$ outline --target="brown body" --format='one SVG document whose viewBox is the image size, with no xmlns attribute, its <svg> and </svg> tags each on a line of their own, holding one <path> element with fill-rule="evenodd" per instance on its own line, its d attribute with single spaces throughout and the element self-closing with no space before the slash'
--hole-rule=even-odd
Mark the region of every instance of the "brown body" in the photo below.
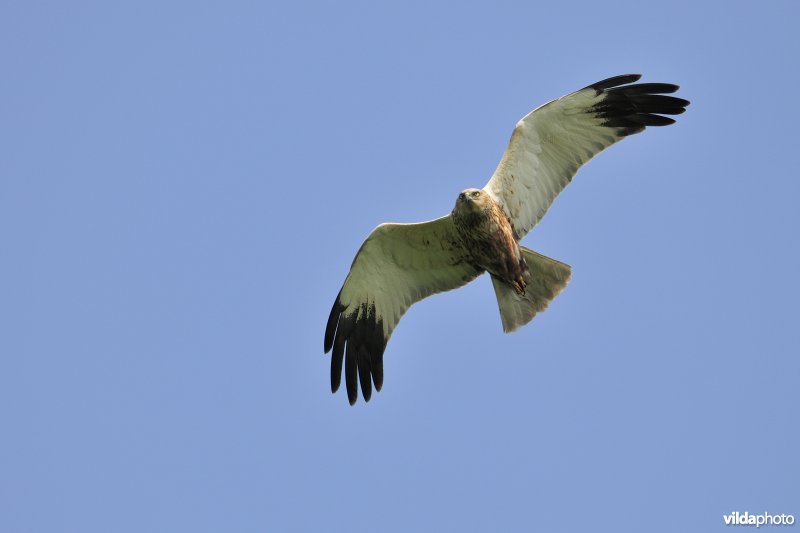
<svg viewBox="0 0 800 533">
<path fill-rule="evenodd" d="M 525 294 L 526 278 L 528 278 L 528 268 L 520 249 L 512 223 L 499 204 L 492 199 L 486 191 L 475 189 L 468 189 L 460 194 L 451 215 L 463 246 L 469 251 L 476 265 L 485 270 L 512 286 L 518 294 Z"/>
</svg>

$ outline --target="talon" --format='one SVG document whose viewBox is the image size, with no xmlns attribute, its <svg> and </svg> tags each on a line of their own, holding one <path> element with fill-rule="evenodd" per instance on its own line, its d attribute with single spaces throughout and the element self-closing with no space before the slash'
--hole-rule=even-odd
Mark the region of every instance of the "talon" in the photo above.
<svg viewBox="0 0 800 533">
<path fill-rule="evenodd" d="M 522 277 L 520 276 L 513 282 L 513 286 L 516 293 L 521 296 L 524 296 L 525 294 L 526 283 Z"/>
</svg>

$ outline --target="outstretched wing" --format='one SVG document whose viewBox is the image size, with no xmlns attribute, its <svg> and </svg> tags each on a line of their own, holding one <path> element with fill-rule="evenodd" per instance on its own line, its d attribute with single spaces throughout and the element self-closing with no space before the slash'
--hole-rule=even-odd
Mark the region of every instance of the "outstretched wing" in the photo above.
<svg viewBox="0 0 800 533">
<path fill-rule="evenodd" d="M 537 108 L 517 123 L 508 146 L 494 174 L 484 189 L 502 204 L 510 218 L 520 239 L 540 221 L 555 198 L 566 186 L 581 166 L 598 153 L 627 136 L 643 131 L 646 126 L 665 126 L 676 121 L 661 114 L 675 115 L 683 113 L 689 102 L 683 99 L 663 95 L 677 91 L 678 85 L 659 83 L 631 84 L 640 79 L 640 75 L 633 74 L 613 77 L 596 83 Z"/>
<path fill-rule="evenodd" d="M 430 295 L 464 286 L 483 272 L 470 264 L 469 255 L 461 246 L 450 215 L 432 221 L 414 224 L 382 224 L 375 229 L 362 245 L 334 304 L 327 325 L 324 343 L 325 352 L 333 350 L 331 364 L 331 387 L 334 393 L 340 387 L 343 359 L 348 396 L 351 406 L 358 398 L 357 386 L 359 377 L 365 402 L 371 398 L 371 381 L 380 391 L 383 381 L 383 352 L 395 327 L 406 310 L 414 303 Z"/>
</svg>

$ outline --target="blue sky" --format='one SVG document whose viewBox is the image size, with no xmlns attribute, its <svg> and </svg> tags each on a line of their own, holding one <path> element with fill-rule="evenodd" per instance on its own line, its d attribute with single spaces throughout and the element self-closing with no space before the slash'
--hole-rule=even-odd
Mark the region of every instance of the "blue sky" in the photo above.
<svg viewBox="0 0 800 533">
<path fill-rule="evenodd" d="M 798 353 L 800 186 L 793 160 L 798 148 L 798 8 L 796 2 L 532 3 L 23 2 L 9 0 L 0 9 L 0 240 L 2 247 L 0 366 L 0 528 L 3 532 L 282 531 L 723 531 L 723 513 L 800 513 L 800 360 Z M 489 278 L 418 304 L 405 316 L 386 349 L 384 391 L 350 408 L 343 392 L 331 396 L 322 341 L 327 314 L 360 244 L 377 223 L 428 220 L 450 211 L 459 190 L 486 183 L 518 119 L 538 105 L 607 76 L 640 71 L 647 81 L 675 82 L 692 105 L 675 126 L 649 130 L 602 153 L 582 170 L 524 244 L 574 266 L 573 282 L 544 315 L 513 335 L 503 335 Z"/>
</svg>

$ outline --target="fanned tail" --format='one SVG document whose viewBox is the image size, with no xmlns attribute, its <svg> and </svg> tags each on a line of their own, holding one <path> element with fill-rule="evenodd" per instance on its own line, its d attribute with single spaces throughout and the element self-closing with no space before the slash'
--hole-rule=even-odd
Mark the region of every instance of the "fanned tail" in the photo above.
<svg viewBox="0 0 800 533">
<path fill-rule="evenodd" d="M 550 258 L 524 247 L 520 246 L 521 251 L 527 264 L 529 273 L 525 280 L 527 284 L 524 295 L 517 294 L 513 287 L 493 275 L 492 280 L 498 303 L 504 331 L 508 333 L 512 332 L 531 321 L 536 314 L 545 310 L 550 302 L 564 289 L 571 279 L 571 266 Z"/>
</svg>

